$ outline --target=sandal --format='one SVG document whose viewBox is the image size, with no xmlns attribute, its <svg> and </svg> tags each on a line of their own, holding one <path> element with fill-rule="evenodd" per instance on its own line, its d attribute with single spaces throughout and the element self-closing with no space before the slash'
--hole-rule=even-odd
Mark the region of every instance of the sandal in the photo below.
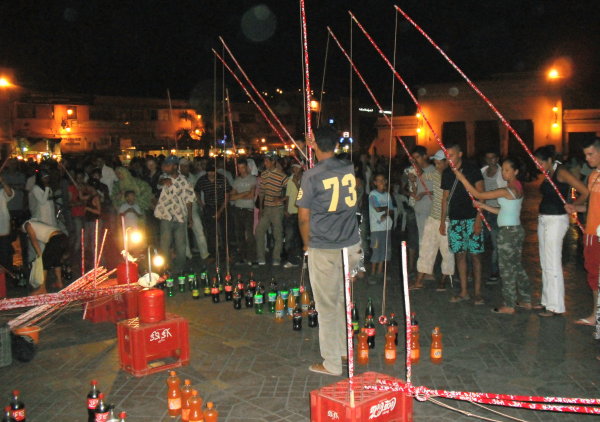
<svg viewBox="0 0 600 422">
<path fill-rule="evenodd" d="M 535 304 L 537 305 L 533 305 L 532 308 L 534 310 L 544 310 L 545 308 L 545 306 L 541 304 Z"/>
<path fill-rule="evenodd" d="M 515 310 L 516 309 L 504 306 L 499 308 L 494 308 L 490 311 L 497 314 L 511 315 L 513 315 L 515 314 Z"/>
<path fill-rule="evenodd" d="M 580 318 L 579 320 L 575 321 L 575 324 L 580 325 L 590 326 L 594 326 L 597 324 L 593 321 L 588 320 L 590 319 L 584 318 Z"/>
<path fill-rule="evenodd" d="M 543 317 L 550 317 L 559 316 L 563 314 L 552 312 L 554 311 L 546 311 L 538 313 L 538 316 Z"/>
<path fill-rule="evenodd" d="M 335 376 L 339 376 L 342 374 L 336 374 L 329 371 L 325 368 L 323 364 L 319 363 L 320 364 L 314 364 L 310 365 L 308 369 L 312 372 L 314 372 L 320 374 Z"/>
<path fill-rule="evenodd" d="M 532 303 L 518 303 L 517 301 L 516 306 L 516 307 L 527 310 L 531 310 L 535 308 L 530 304 Z"/>
<path fill-rule="evenodd" d="M 484 305 L 484 299 L 480 296 L 476 296 L 474 300 L 474 305 Z"/>
<path fill-rule="evenodd" d="M 471 300 L 470 299 L 470 297 L 468 294 L 464 296 L 457 295 L 451 298 L 450 301 L 452 303 L 458 303 Z"/>
</svg>

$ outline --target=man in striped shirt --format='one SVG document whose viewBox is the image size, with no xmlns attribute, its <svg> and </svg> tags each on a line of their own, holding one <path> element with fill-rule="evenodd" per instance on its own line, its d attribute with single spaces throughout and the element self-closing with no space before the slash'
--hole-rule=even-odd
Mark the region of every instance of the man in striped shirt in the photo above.
<svg viewBox="0 0 600 422">
<path fill-rule="evenodd" d="M 260 219 L 256 231 L 257 256 L 259 265 L 266 265 L 265 252 L 265 236 L 268 229 L 271 225 L 275 244 L 272 257 L 274 266 L 280 266 L 281 253 L 283 241 L 284 194 L 287 182 L 287 176 L 282 170 L 278 169 L 276 164 L 277 156 L 274 152 L 265 155 L 264 160 L 265 170 L 261 174 L 259 199 L 260 205 Z"/>
</svg>

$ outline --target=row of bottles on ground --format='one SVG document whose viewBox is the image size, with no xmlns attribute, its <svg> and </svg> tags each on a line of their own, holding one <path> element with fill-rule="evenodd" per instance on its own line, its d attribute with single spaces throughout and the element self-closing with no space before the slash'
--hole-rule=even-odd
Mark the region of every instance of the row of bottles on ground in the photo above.
<svg viewBox="0 0 600 422">
<path fill-rule="evenodd" d="M 359 364 L 367 364 L 369 361 L 369 349 L 375 349 L 376 328 L 371 314 L 367 314 L 365 323 L 363 328 L 357 331 L 354 324 L 355 306 L 352 313 L 353 319 L 353 327 L 358 339 L 357 354 L 357 360 Z M 384 362 L 388 364 L 395 363 L 397 356 L 398 332 L 398 324 L 393 313 L 387 323 L 385 338 L 384 355 Z M 411 346 L 410 355 L 411 363 L 415 364 L 419 362 L 420 358 L 420 337 L 419 326 L 414 313 L 411 314 Z M 439 327 L 435 327 L 431 333 L 430 359 L 432 363 L 437 364 L 442 362 L 443 356 L 442 335 Z"/>
<path fill-rule="evenodd" d="M 99 390 L 97 380 L 91 380 L 91 389 L 87 396 L 87 402 L 88 422 L 124 422 L 127 416 L 125 412 L 121 412 L 117 415 L 114 405 L 108 404 L 105 399 L 105 395 Z"/>
<path fill-rule="evenodd" d="M 203 401 L 197 390 L 192 388 L 190 379 L 183 380 L 185 385 L 181 386 L 181 381 L 174 370 L 170 372 L 166 382 L 168 387 L 167 398 L 168 415 L 173 418 L 180 416 L 182 421 L 187 422 L 217 422 L 218 418 L 218 412 L 215 408 L 212 402 L 206 403 L 206 409 L 202 410 Z"/>
</svg>

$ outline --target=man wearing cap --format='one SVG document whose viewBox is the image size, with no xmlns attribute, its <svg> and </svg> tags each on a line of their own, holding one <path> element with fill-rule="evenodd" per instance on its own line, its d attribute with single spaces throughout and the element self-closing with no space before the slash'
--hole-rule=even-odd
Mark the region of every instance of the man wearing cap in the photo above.
<svg viewBox="0 0 600 422">
<path fill-rule="evenodd" d="M 446 158 L 442 150 L 438 150 L 431 158 L 434 161 L 435 171 L 423 174 L 423 178 L 432 186 L 432 194 L 433 194 L 430 213 L 424 224 L 423 235 L 419 247 L 419 257 L 417 263 L 417 268 L 418 274 L 413 287 L 418 288 L 424 287 L 423 280 L 426 275 L 432 275 L 438 251 L 440 251 L 442 258 L 441 268 L 442 278 L 438 284 L 438 291 L 445 290 L 445 280 L 454 274 L 455 268 L 455 263 L 453 254 L 449 249 L 447 234 L 440 234 L 439 228 L 441 221 L 441 214 L 443 191 L 441 188 L 441 182 L 442 174 L 447 167 Z"/>
<path fill-rule="evenodd" d="M 194 191 L 185 177 L 178 172 L 178 157 L 170 156 L 164 160 L 162 167 L 163 173 L 158 183 L 161 187 L 161 193 L 153 215 L 160 221 L 160 246 L 172 273 L 176 274 L 183 271 L 186 255 L 186 240 L 187 228 L 192 226 L 192 205 L 195 200 Z M 175 260 L 170 262 L 170 251 L 173 243 L 175 251 Z"/>
<path fill-rule="evenodd" d="M 277 156 L 275 153 L 269 153 L 264 156 L 265 171 L 261 172 L 259 201 L 260 219 L 256 229 L 256 240 L 258 265 L 266 265 L 265 252 L 265 236 L 269 227 L 272 226 L 274 241 L 274 245 L 272 259 L 272 264 L 276 266 L 280 265 L 281 254 L 283 243 L 284 192 L 286 187 L 287 177 L 282 171 L 278 169 L 276 164 Z"/>
</svg>

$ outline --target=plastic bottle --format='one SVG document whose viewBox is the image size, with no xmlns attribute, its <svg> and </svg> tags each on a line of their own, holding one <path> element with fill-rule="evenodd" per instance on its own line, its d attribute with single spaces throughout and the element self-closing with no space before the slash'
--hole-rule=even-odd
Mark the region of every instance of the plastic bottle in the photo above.
<svg viewBox="0 0 600 422">
<path fill-rule="evenodd" d="M 198 300 L 200 297 L 200 290 L 199 286 L 198 281 L 195 275 L 194 276 L 193 274 L 188 276 L 188 279 L 192 296 L 193 299 Z"/>
<path fill-rule="evenodd" d="M 198 395 L 198 390 L 192 390 L 192 395 L 189 400 L 190 406 L 189 418 L 189 422 L 200 422 L 204 421 L 204 416 L 202 410 L 202 399 Z"/>
<path fill-rule="evenodd" d="M 289 290 L 284 286 L 280 292 L 279 293 L 281 294 L 282 298 L 283 299 L 285 303 L 287 303 L 289 295 Z"/>
<path fill-rule="evenodd" d="M 222 293 L 224 289 L 224 284 L 218 267 L 217 266 L 216 273 L 217 284 L 219 291 L 219 293 Z"/>
<path fill-rule="evenodd" d="M 189 401 L 192 395 L 192 391 L 191 382 L 188 378 L 184 380 L 184 385 L 181 389 L 181 401 L 182 405 L 181 410 L 181 420 L 185 422 L 189 421 L 190 408 Z"/>
<path fill-rule="evenodd" d="M 289 294 L 287 302 L 287 314 L 290 319 L 293 318 L 294 311 L 296 307 L 296 298 L 293 294 Z"/>
<path fill-rule="evenodd" d="M 388 321 L 388 325 L 387 323 L 388 328 L 392 328 L 394 335 L 395 333 L 394 343 L 397 347 L 398 343 L 398 334 L 399 326 L 397 321 L 395 318 L 395 313 L 391 313 L 390 315 L 390 319 Z"/>
<path fill-rule="evenodd" d="M 107 419 L 107 422 L 118 422 L 118 419 L 115 413 L 115 406 L 111 404 L 110 406 L 109 404 L 109 415 Z"/>
<path fill-rule="evenodd" d="M 369 348 L 374 349 L 375 347 L 375 343 L 376 329 L 371 315 L 367 315 L 367 320 L 366 318 L 364 329 L 365 327 L 365 333 L 367 334 L 368 338 L 367 343 L 368 341 Z"/>
<path fill-rule="evenodd" d="M 254 305 L 254 294 L 256 290 L 257 289 L 247 289 L 245 295 L 245 304 L 246 308 L 252 308 Z"/>
<path fill-rule="evenodd" d="M 276 293 L 279 293 L 278 283 L 275 280 L 273 276 L 270 283 L 270 291 L 272 291 Z M 284 302 L 286 299 L 287 298 L 284 298 Z"/>
<path fill-rule="evenodd" d="M 4 409 L 2 422 L 10 422 L 14 421 L 11 416 L 11 407 L 9 406 L 5 406 Z"/>
<path fill-rule="evenodd" d="M 275 321 L 278 322 L 283 322 L 285 313 L 285 304 L 280 294 L 278 294 L 276 299 L 275 306 Z"/>
<path fill-rule="evenodd" d="M 443 353 L 442 336 L 441 331 L 439 327 L 435 327 L 432 332 L 432 340 L 430 350 L 430 358 L 432 363 L 437 364 L 441 363 L 443 358 Z"/>
<path fill-rule="evenodd" d="M 240 292 L 240 291 L 236 285 L 232 294 L 233 305 L 234 309 L 239 310 L 241 309 L 242 305 L 241 306 L 242 296 Z"/>
<path fill-rule="evenodd" d="M 196 275 L 194 273 L 190 273 L 189 275 L 188 273 L 187 280 L 188 288 L 191 292 L 192 288 L 193 281 L 197 279 Z"/>
<path fill-rule="evenodd" d="M 204 422 L 217 422 L 218 420 L 218 412 L 214 407 L 214 406 L 213 402 L 207 402 L 206 409 L 204 412 Z"/>
<path fill-rule="evenodd" d="M 298 304 L 295 308 L 293 314 L 292 323 L 293 321 L 293 330 L 296 331 L 301 331 L 302 329 L 302 319 L 303 319 L 302 315 L 302 311 L 300 305 Z"/>
<path fill-rule="evenodd" d="M 167 278 L 165 282 L 165 286 L 167 291 L 167 296 L 170 297 L 174 297 L 175 293 L 174 282 L 173 278 Z"/>
<path fill-rule="evenodd" d="M 353 328 L 353 332 L 355 335 L 359 334 L 360 330 L 360 325 L 358 309 L 357 308 L 356 303 L 353 302 L 352 305 L 351 317 Z"/>
<path fill-rule="evenodd" d="M 170 375 L 167 379 L 168 390 L 167 394 L 168 408 L 168 412 L 169 416 L 174 417 L 181 415 L 182 403 L 182 396 L 180 386 L 180 380 L 175 371 L 170 371 Z"/>
<path fill-rule="evenodd" d="M 252 291 L 253 295 L 255 293 L 257 285 L 257 283 L 252 272 L 250 272 L 249 277 L 248 285 L 248 289 Z"/>
<path fill-rule="evenodd" d="M 419 330 L 419 326 L 414 314 L 413 312 L 411 320 L 411 351 L 410 355 L 411 361 L 414 364 L 418 363 L 420 359 L 420 344 L 419 339 L 420 335 Z"/>
<path fill-rule="evenodd" d="M 276 308 L 277 294 L 274 292 L 270 291 L 268 294 L 267 299 L 268 297 L 268 302 L 269 312 L 274 314 L 276 312 Z"/>
<path fill-rule="evenodd" d="M 302 310 L 303 317 L 307 317 L 308 315 L 308 311 L 310 304 L 310 295 L 308 291 L 304 286 L 300 289 L 302 290 L 301 295 L 300 301 Z"/>
<path fill-rule="evenodd" d="M 364 329 L 359 332 L 358 336 L 358 342 L 357 363 L 363 365 L 368 364 L 369 360 L 369 352 L 368 337 Z"/>
<path fill-rule="evenodd" d="M 308 323 L 309 327 L 313 328 L 318 327 L 318 313 L 316 309 L 314 301 L 311 301 L 310 306 L 309 304 L 308 319 Z"/>
<path fill-rule="evenodd" d="M 100 393 L 97 387 L 97 381 L 93 379 L 90 383 L 91 385 L 91 389 L 87 396 L 88 421 L 91 422 L 95 421 L 95 409 L 98 403 L 98 397 Z"/>
<path fill-rule="evenodd" d="M 397 358 L 397 354 L 396 345 L 394 341 L 396 335 L 394 331 L 393 326 L 388 326 L 387 332 L 385 336 L 386 341 L 384 351 L 384 360 L 386 364 L 394 364 Z"/>
<path fill-rule="evenodd" d="M 368 302 L 365 314 L 365 320 L 370 314 L 371 316 L 375 315 L 375 312 L 372 300 L 371 298 L 368 298 Z"/>
<path fill-rule="evenodd" d="M 20 390 L 13 390 L 12 397 L 10 402 L 11 412 L 11 416 L 14 421 L 22 422 L 26 421 L 26 408 L 24 403 L 20 399 Z"/>
<path fill-rule="evenodd" d="M 225 276 L 225 283 L 224 287 L 225 295 L 225 300 L 227 301 L 231 301 L 233 297 L 233 284 L 232 284 L 230 275 Z"/>
<path fill-rule="evenodd" d="M 203 288 L 203 292 L 205 297 L 211 296 L 210 295 L 211 290 L 207 274 L 206 272 L 202 272 L 200 278 L 201 276 L 201 285 Z"/>
<path fill-rule="evenodd" d="M 184 293 L 185 292 L 186 282 L 186 277 L 184 276 L 178 276 L 177 280 L 178 284 L 178 289 L 180 293 Z"/>
<path fill-rule="evenodd" d="M 104 398 L 104 394 L 100 392 L 98 399 L 98 403 L 95 410 L 95 421 L 98 422 L 107 422 L 109 417 L 110 407 L 105 403 Z"/>
<path fill-rule="evenodd" d="M 127 415 L 124 411 L 119 414 L 119 422 L 126 422 Z"/>
<path fill-rule="evenodd" d="M 254 296 L 254 301 L 255 313 L 258 314 L 263 314 L 264 312 L 264 297 L 260 292 L 256 292 L 258 293 Z"/>
<path fill-rule="evenodd" d="M 213 280 L 211 290 L 211 294 L 213 303 L 219 303 L 220 301 L 220 291 L 217 282 L 217 278 L 213 276 Z"/>
<path fill-rule="evenodd" d="M 300 288 L 298 287 L 293 287 L 291 290 L 291 294 L 295 297 L 296 303 L 300 303 Z"/>
<path fill-rule="evenodd" d="M 238 274 L 237 276 L 237 280 L 236 284 L 238 289 L 242 297 L 244 294 L 245 289 L 245 285 L 242 276 L 242 274 Z"/>
</svg>

